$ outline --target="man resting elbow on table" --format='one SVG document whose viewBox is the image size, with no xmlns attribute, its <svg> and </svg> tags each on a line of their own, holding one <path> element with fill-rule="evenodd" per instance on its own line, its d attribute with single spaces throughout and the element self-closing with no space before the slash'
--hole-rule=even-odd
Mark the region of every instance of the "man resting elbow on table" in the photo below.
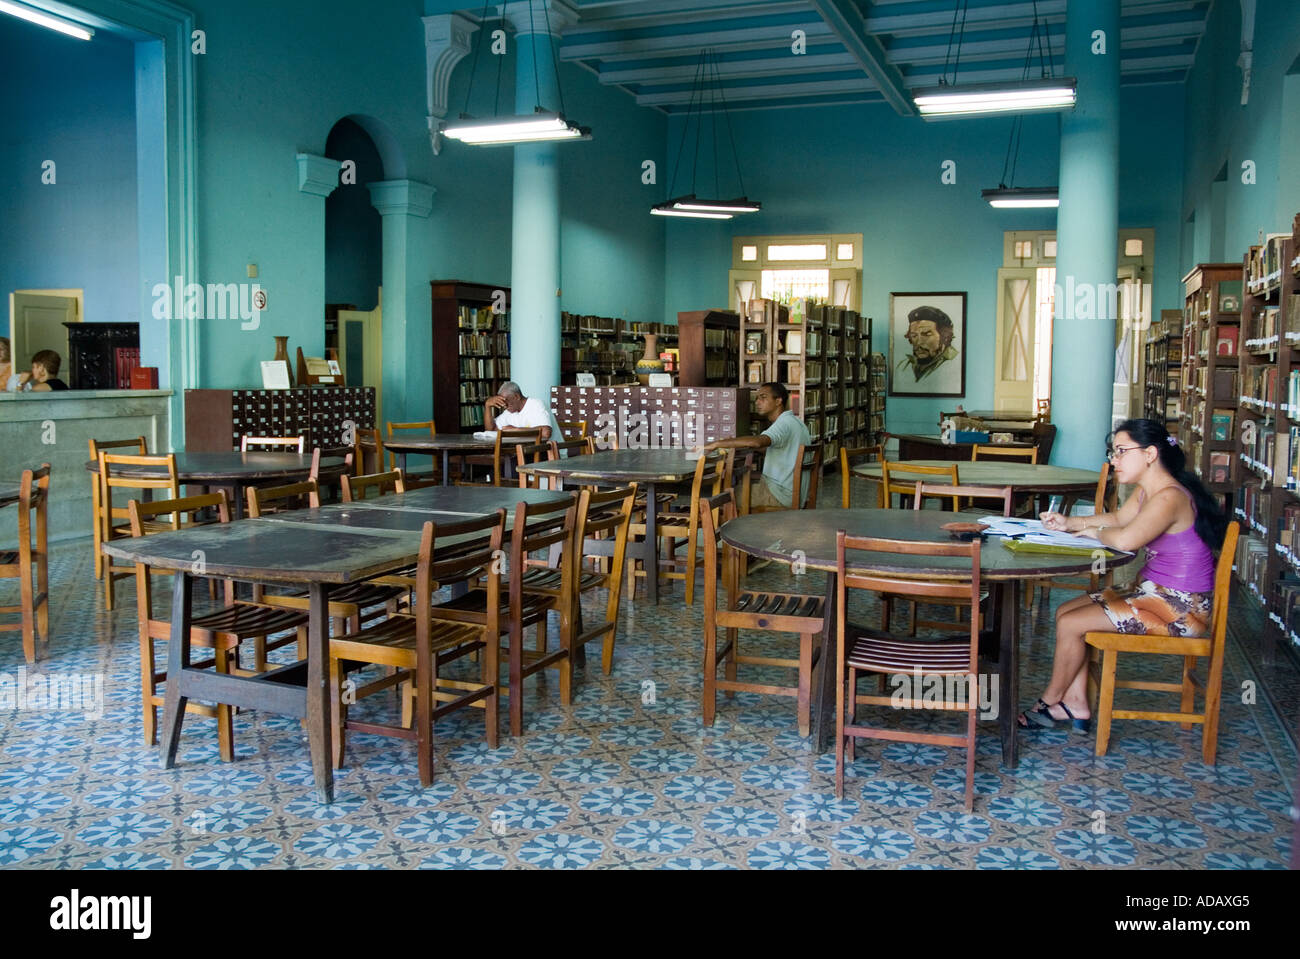
<svg viewBox="0 0 1300 959">
<path fill-rule="evenodd" d="M 524 397 L 516 382 L 508 381 L 501 385 L 497 395 L 489 398 L 484 404 L 484 429 L 488 431 L 503 429 L 518 429 L 541 428 L 540 440 L 545 441 L 551 438 L 550 415 L 538 399 Z"/>
<path fill-rule="evenodd" d="M 702 447 L 707 452 L 724 449 L 765 449 L 762 482 L 751 491 L 750 508 L 789 508 L 793 500 L 793 480 L 801 446 L 811 445 L 812 438 L 804 423 L 787 409 L 789 392 L 781 382 L 771 382 L 760 385 L 755 397 L 755 409 L 770 425 L 762 434 L 716 441 Z"/>
</svg>

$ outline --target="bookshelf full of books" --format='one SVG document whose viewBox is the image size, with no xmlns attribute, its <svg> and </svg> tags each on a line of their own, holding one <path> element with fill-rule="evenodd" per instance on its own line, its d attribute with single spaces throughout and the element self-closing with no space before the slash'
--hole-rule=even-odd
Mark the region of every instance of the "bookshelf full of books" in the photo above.
<svg viewBox="0 0 1300 959">
<path fill-rule="evenodd" d="M 739 338 L 740 320 L 737 313 L 722 310 L 679 311 L 677 327 L 680 356 L 679 385 L 685 387 L 720 386 L 735 387 L 740 385 L 739 358 Z"/>
<path fill-rule="evenodd" d="M 1265 610 L 1285 641 L 1300 646 L 1300 255 L 1300 218 L 1297 214 L 1290 233 L 1269 234 L 1244 257 L 1241 313 L 1240 393 L 1234 434 L 1239 459 L 1233 515 L 1243 526 L 1236 559 L 1236 575 Z"/>
<path fill-rule="evenodd" d="M 674 325 L 654 322 L 629 321 L 619 318 L 561 312 L 561 385 L 576 385 L 578 373 L 589 373 L 595 376 L 598 386 L 636 384 L 635 363 L 644 353 L 646 333 L 657 335 L 658 355 L 665 358 L 665 372 L 676 373 L 677 358 L 677 329 Z"/>
<path fill-rule="evenodd" d="M 509 287 L 452 281 L 432 281 L 432 384 L 435 427 L 446 432 L 470 432 L 482 428 L 484 401 L 496 392 L 501 382 L 510 378 L 510 340 Z"/>
<path fill-rule="evenodd" d="M 1236 264 L 1201 264 L 1183 278 L 1185 297 L 1181 340 L 1180 399 L 1181 422 L 1178 436 L 1187 456 L 1187 465 L 1227 507 L 1232 491 L 1233 420 L 1238 408 L 1238 374 L 1241 307 L 1241 267 Z"/>
<path fill-rule="evenodd" d="M 1182 416 L 1181 380 L 1182 362 L 1182 332 L 1183 318 L 1181 310 L 1162 311 L 1161 321 L 1152 324 L 1144 345 L 1146 374 L 1144 381 L 1144 416 L 1163 422 L 1171 433 L 1177 433 Z"/>
<path fill-rule="evenodd" d="M 823 462 L 836 462 L 840 448 L 872 445 L 884 429 L 885 370 L 882 357 L 873 356 L 871 348 L 871 321 L 852 310 L 798 298 L 787 304 L 764 298 L 749 300 L 740 315 L 740 366 L 744 385 L 751 388 L 751 398 L 760 383 L 782 382 L 790 392 L 790 409 L 804 421 L 814 440 L 824 444 Z M 751 406 L 747 432 L 756 434 L 767 427 Z"/>
</svg>

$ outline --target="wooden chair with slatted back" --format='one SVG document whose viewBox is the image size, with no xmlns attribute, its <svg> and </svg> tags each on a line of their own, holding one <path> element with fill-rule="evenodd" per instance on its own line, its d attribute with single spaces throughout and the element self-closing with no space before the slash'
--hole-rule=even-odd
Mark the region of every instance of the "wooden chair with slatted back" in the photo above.
<svg viewBox="0 0 1300 959">
<path fill-rule="evenodd" d="M 570 604 L 561 599 L 572 595 L 576 567 L 572 539 L 576 520 L 577 496 L 569 500 L 538 504 L 525 502 L 517 505 L 510 525 L 509 562 L 509 588 L 498 612 L 501 633 L 508 636 L 506 661 L 511 736 L 521 736 L 523 731 L 523 680 L 545 668 L 557 668 L 560 674 L 560 700 L 565 706 L 571 703 L 572 660 L 568 643 L 573 633 L 569 622 Z M 553 595 L 523 590 L 524 577 L 513 572 L 526 569 L 526 558 L 531 554 L 547 550 L 556 543 L 561 545 L 558 559 L 561 581 L 560 590 Z M 435 621 L 482 624 L 490 611 L 489 597 L 484 589 L 478 587 L 433 608 L 432 615 Z M 560 646 L 554 650 L 546 650 L 548 612 L 555 609 L 560 619 Z M 539 636 L 538 649 L 525 649 L 523 632 L 532 626 L 537 626 Z"/>
<path fill-rule="evenodd" d="M 885 458 L 884 447 L 879 445 L 860 447 L 841 447 L 839 452 L 842 508 L 847 509 L 851 508 L 851 485 L 854 475 L 851 468 L 855 460 L 866 462 L 883 462 Z M 877 494 L 875 506 L 880 509 L 883 504 L 883 483 L 877 483 Z"/>
<path fill-rule="evenodd" d="M 791 482 L 792 494 L 790 509 L 811 509 L 816 508 L 822 470 L 823 443 L 800 445 L 795 462 L 795 467 Z M 750 469 L 743 472 L 740 509 L 743 514 L 783 510 L 788 507 L 763 507 L 751 505 L 751 485 L 762 481 L 760 471 Z M 809 477 L 805 486 L 804 479 L 805 472 Z M 801 489 L 804 493 L 802 503 L 800 497 Z"/>
<path fill-rule="evenodd" d="M 956 462 L 946 466 L 936 467 L 882 460 L 881 465 L 882 474 L 881 493 L 883 508 L 893 508 L 893 495 L 910 496 L 914 493 L 915 484 L 918 480 L 925 482 L 940 482 L 934 477 L 946 477 L 953 486 L 959 485 L 958 466 Z M 959 509 L 958 497 L 952 496 L 952 509 Z"/>
<path fill-rule="evenodd" d="M 530 465 L 538 465 L 550 459 L 550 444 L 541 442 L 532 444 L 517 444 L 514 448 L 516 464 L 519 468 Z M 517 468 L 518 486 L 522 489 L 537 489 L 541 488 L 539 476 L 525 474 Z"/>
<path fill-rule="evenodd" d="M 659 571 L 659 575 L 684 581 L 686 605 L 693 605 L 695 590 L 695 574 L 700 555 L 701 541 L 699 530 L 698 505 L 701 499 L 716 495 L 722 490 L 727 460 L 721 452 L 712 452 L 701 456 L 697 462 L 691 483 L 689 512 L 664 511 L 656 515 L 656 531 L 662 544 L 659 554 L 660 565 L 669 569 Z M 627 562 L 628 590 L 629 598 L 635 600 L 637 578 L 653 574 L 638 565 L 638 560 Z M 633 519 L 630 534 L 645 537 L 647 529 L 643 510 L 638 518 Z M 684 556 L 677 556 L 678 548 L 685 548 Z"/>
<path fill-rule="evenodd" d="M 503 442 L 506 438 L 527 445 L 542 444 L 542 428 L 512 428 L 495 431 L 494 450 L 491 459 L 492 474 L 486 481 L 457 481 L 457 485 L 480 485 L 502 486 L 504 477 Z M 488 462 L 484 456 L 469 456 L 464 458 L 466 463 L 483 465 Z"/>
<path fill-rule="evenodd" d="M 968 813 L 973 809 L 979 662 L 979 624 L 976 616 L 967 624 L 947 624 L 951 632 L 940 637 L 911 640 L 849 623 L 848 590 L 893 591 L 900 580 L 855 572 L 852 553 L 859 551 L 905 555 L 961 558 L 969 561 L 969 572 L 959 580 L 932 580 L 918 574 L 905 579 L 907 592 L 941 603 L 963 602 L 977 608 L 980 597 L 980 539 L 965 543 L 932 543 L 850 536 L 842 530 L 837 532 L 836 634 L 836 796 L 843 798 L 845 761 L 853 762 L 855 739 L 866 738 L 961 747 L 967 749 L 965 808 Z M 964 735 L 865 726 L 857 721 L 858 705 L 884 706 L 892 709 L 937 709 L 966 712 L 966 731 Z M 868 673 L 905 678 L 906 684 L 889 694 L 865 695 L 857 693 L 857 679 Z M 909 690 L 910 695 L 899 697 L 903 689 L 923 683 L 925 677 L 955 677 L 947 682 L 965 686 L 965 693 L 935 703 L 931 684 Z"/>
<path fill-rule="evenodd" d="M 305 438 L 301 436 L 250 436 L 246 435 L 241 437 L 240 452 L 265 452 L 270 451 L 303 453 L 305 448 Z"/>
<path fill-rule="evenodd" d="M 349 730 L 414 741 L 421 786 L 432 785 L 434 768 L 434 725 L 437 719 L 466 706 L 484 710 L 486 741 L 490 749 L 498 745 L 498 642 L 504 628 L 497 557 L 501 550 L 505 510 L 490 515 L 443 526 L 425 522 L 421 534 L 413 614 L 394 615 L 376 626 L 332 638 L 329 644 L 329 669 L 335 766 L 340 768 L 345 758 L 346 735 Z M 409 691 L 400 725 L 349 719 L 349 703 L 403 682 Z M 479 622 L 451 621 L 438 616 L 432 597 L 438 585 L 473 584 L 483 593 L 483 616 Z M 371 664 L 385 666 L 389 674 L 356 688 L 353 695 L 343 695 L 346 671 Z M 478 678 L 454 680 L 440 675 L 440 668 L 471 653 L 480 653 Z M 454 541 L 450 549 L 441 545 L 447 540 Z"/>
<path fill-rule="evenodd" d="M 562 441 L 551 440 L 548 444 L 548 459 L 552 461 L 573 456 L 588 455 L 595 452 L 593 438 L 588 437 L 578 439 Z"/>
<path fill-rule="evenodd" d="M 736 691 L 795 697 L 799 735 L 808 736 L 810 727 L 812 671 L 818 659 L 819 638 L 824 626 L 825 602 L 822 596 L 745 589 L 743 557 L 724 543 L 719 556 L 718 530 L 736 516 L 734 490 L 726 490 L 697 502 L 704 546 L 704 669 L 702 708 L 704 726 L 713 726 L 719 689 L 730 698 Z M 745 655 L 740 652 L 740 630 L 766 630 L 799 635 L 798 659 Z M 796 685 L 784 686 L 739 680 L 737 666 L 742 664 L 797 669 Z M 723 606 L 718 608 L 719 576 L 722 580 Z M 719 648 L 717 632 L 720 626 L 725 632 L 725 640 Z M 724 670 L 724 679 L 716 676 L 720 665 Z"/>
<path fill-rule="evenodd" d="M 427 421 L 401 422 L 386 422 L 387 440 L 392 441 L 399 432 L 413 433 L 419 437 L 433 437 L 437 435 L 434 420 Z M 433 469 L 420 471 L 408 470 L 404 473 L 407 488 L 411 490 L 441 485 L 442 481 L 438 459 L 435 455 Z M 390 449 L 388 467 L 390 471 L 397 468 L 397 457 Z"/>
<path fill-rule="evenodd" d="M 922 509 L 925 498 L 938 498 L 944 501 L 957 502 L 959 497 L 969 502 L 983 501 L 997 505 L 989 508 L 1000 508 L 1003 517 L 1012 515 L 1013 487 L 949 486 L 945 484 L 926 484 L 918 480 L 913 489 L 913 509 Z M 968 608 L 965 603 L 953 603 L 956 619 L 952 621 L 935 621 L 920 619 L 919 614 L 919 603 L 925 598 L 902 594 L 881 594 L 882 621 L 881 629 L 890 630 L 894 600 L 903 600 L 911 603 L 908 636 L 915 636 L 918 627 L 937 629 L 949 629 L 963 625 L 962 610 Z"/>
<path fill-rule="evenodd" d="M 378 428 L 357 428 L 355 432 L 355 443 L 351 474 L 361 476 L 370 473 L 384 472 L 384 447 Z"/>
<path fill-rule="evenodd" d="M 556 424 L 562 439 L 566 441 L 586 439 L 588 435 L 588 424 L 586 420 L 577 420 L 569 421 L 556 419 Z"/>
<path fill-rule="evenodd" d="M 636 483 L 624 488 L 601 491 L 586 487 L 580 490 L 572 546 L 575 567 L 572 579 L 575 593 L 566 599 L 570 606 L 568 618 L 570 633 L 566 645 L 577 658 L 587 643 L 603 638 L 602 667 L 606 676 L 611 673 L 629 528 L 636 498 Z M 527 560 L 528 566 L 523 578 L 524 592 L 538 592 L 560 598 L 562 572 L 545 561 Z M 606 611 L 604 620 L 588 628 L 584 625 L 580 595 L 595 589 L 607 589 Z M 587 545 L 608 541 L 609 564 L 596 571 L 583 567 Z M 604 555 L 593 555 L 591 559 L 606 559 Z"/>
<path fill-rule="evenodd" d="M 1033 608 L 1035 588 L 1040 590 L 1039 597 L 1050 602 L 1050 592 L 1053 588 L 1087 592 L 1095 592 L 1113 583 L 1113 570 L 1102 574 L 1091 573 L 1087 580 L 1039 578 L 1025 581 L 1022 585 L 1024 592 L 1024 606 L 1026 610 Z M 1111 466 L 1108 460 L 1101 468 L 1093 502 L 1094 514 L 1102 514 L 1115 511 L 1118 491 L 1116 483 L 1111 482 Z"/>
<path fill-rule="evenodd" d="M 1108 632 L 1088 632 L 1084 638 L 1087 645 L 1103 654 L 1098 674 L 1093 677 L 1098 686 L 1094 710 L 1096 718 L 1096 756 L 1104 756 L 1108 748 L 1113 719 L 1129 719 L 1178 722 L 1185 731 L 1198 722 L 1202 727 L 1202 760 L 1207 765 L 1215 765 L 1232 567 L 1241 525 L 1233 520 L 1228 525 L 1216 568 L 1209 637 L 1194 637 Z M 1118 656 L 1120 652 L 1178 656 L 1183 658 L 1182 682 L 1177 683 L 1116 679 Z M 1114 709 L 1114 693 L 1117 688 L 1179 693 L 1181 697 L 1178 712 L 1123 709 Z M 1208 665 L 1207 678 L 1203 681 L 1194 673 L 1199 658 L 1206 658 Z M 1196 689 L 1203 693 L 1203 708 L 1198 712 L 1194 711 Z"/>
<path fill-rule="evenodd" d="M 342 479 L 343 503 L 365 500 L 371 490 L 376 491 L 376 495 L 381 496 L 391 492 L 406 493 L 404 474 L 399 468 L 388 472 L 351 477 L 345 475 Z"/>
<path fill-rule="evenodd" d="M 399 603 L 407 597 L 406 585 L 383 585 L 371 580 L 339 586 L 330 592 L 328 611 L 335 634 L 342 633 L 345 628 L 355 632 L 365 624 L 397 611 Z M 312 479 L 302 482 L 275 487 L 249 487 L 246 491 L 249 518 L 253 518 L 305 508 L 317 508 L 321 505 L 318 484 Z M 308 592 L 268 593 L 260 583 L 252 586 L 252 603 L 305 611 L 310 609 Z M 256 637 L 254 669 L 260 672 L 268 668 L 266 653 L 293 641 L 285 639 L 267 641 L 267 637 Z"/>
<path fill-rule="evenodd" d="M 126 505 L 114 507 L 114 491 L 165 490 L 171 499 L 179 498 L 180 493 L 175 455 L 150 456 L 114 454 L 101 451 L 98 458 L 101 495 L 101 545 L 131 535 L 129 522 L 130 514 Z M 110 611 L 114 608 L 116 580 L 135 575 L 135 567 L 114 565 L 112 559 L 105 554 L 103 568 L 104 574 L 105 608 Z M 120 475 L 119 468 L 142 467 L 157 467 L 165 471 L 156 478 L 134 478 Z M 149 531 L 180 528 L 180 518 L 178 513 L 169 523 L 150 522 Z"/>
<path fill-rule="evenodd" d="M 97 469 L 91 476 L 92 522 L 95 578 L 100 579 L 103 575 L 104 556 L 100 550 L 105 522 L 102 513 L 102 491 L 100 474 Z M 90 461 L 97 464 L 100 451 L 114 449 L 118 450 L 134 449 L 134 455 L 148 455 L 147 444 L 144 435 L 133 439 L 113 440 L 89 440 Z"/>
<path fill-rule="evenodd" d="M 994 444 L 972 444 L 970 461 L 974 462 L 1001 459 L 1019 460 L 1032 464 L 1038 464 L 1038 447 L 1021 448 L 1001 446 Z"/>
<path fill-rule="evenodd" d="M 18 614 L 18 622 L 0 623 L 0 631 L 20 631 L 25 661 L 30 665 L 36 661 L 38 637 L 41 645 L 48 651 L 49 634 L 48 519 L 48 504 L 51 467 L 47 461 L 37 469 L 22 471 L 19 491 L 17 524 L 18 542 L 15 550 L 0 549 L 0 579 L 16 578 L 20 580 L 18 605 L 0 605 L 0 614 Z"/>
<path fill-rule="evenodd" d="M 225 607 L 192 618 L 190 635 L 193 646 L 213 649 L 213 658 L 205 663 L 190 664 L 195 668 L 211 667 L 220 673 L 253 674 L 239 669 L 238 650 L 242 640 L 263 637 L 290 630 L 295 631 L 299 658 L 306 658 L 307 613 L 236 600 L 232 581 L 225 581 Z M 155 643 L 171 641 L 171 622 L 153 618 L 152 567 L 139 562 L 133 567 L 137 582 L 137 611 L 144 719 L 145 745 L 156 745 L 157 709 L 165 703 L 157 685 L 167 680 L 166 671 L 158 669 Z M 210 494 L 150 502 L 130 501 L 128 507 L 132 536 L 140 537 L 174 525 L 179 527 L 182 513 L 192 516 L 185 526 L 208 525 L 192 517 L 202 510 L 215 510 L 218 524 L 230 522 L 228 498 L 223 490 Z M 225 761 L 233 761 L 232 707 L 224 705 L 211 706 L 188 701 L 186 711 L 217 718 L 220 754 Z M 172 516 L 171 524 L 160 523 L 161 517 Z"/>
</svg>

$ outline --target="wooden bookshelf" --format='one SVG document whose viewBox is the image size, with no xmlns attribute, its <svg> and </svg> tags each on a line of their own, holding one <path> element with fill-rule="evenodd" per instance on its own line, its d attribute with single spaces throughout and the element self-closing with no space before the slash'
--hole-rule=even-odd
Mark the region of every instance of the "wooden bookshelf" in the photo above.
<svg viewBox="0 0 1300 959">
<path fill-rule="evenodd" d="M 467 432 L 483 428 L 483 402 L 496 392 L 501 382 L 510 378 L 510 344 L 509 287 L 450 281 L 432 281 L 432 354 L 434 422 L 442 432 Z"/>
<path fill-rule="evenodd" d="M 669 324 L 633 321 L 616 318 L 562 312 L 561 317 L 561 385 L 576 385 L 577 373 L 592 373 L 601 386 L 634 384 L 638 382 L 634 373 L 636 361 L 644 354 L 646 332 L 658 335 L 658 353 L 677 348 L 678 331 L 676 326 Z"/>
<path fill-rule="evenodd" d="M 677 332 L 680 361 L 679 385 L 683 387 L 698 387 L 709 386 L 736 387 L 740 385 L 740 372 L 738 359 L 740 320 L 738 313 L 722 310 L 699 310 L 678 312 Z"/>
<path fill-rule="evenodd" d="M 1182 311 L 1166 309 L 1158 323 L 1153 323 L 1144 344 L 1144 364 L 1145 368 L 1143 410 L 1144 416 L 1164 423 L 1171 434 L 1177 434 L 1182 416 L 1181 395 L 1182 347 Z"/>
<path fill-rule="evenodd" d="M 824 463 L 836 462 L 841 446 L 870 446 L 883 431 L 884 377 L 883 357 L 874 360 L 871 349 L 871 321 L 853 310 L 801 301 L 789 306 L 766 299 L 755 299 L 746 304 L 741 317 L 739 352 L 742 382 L 752 390 L 764 382 L 782 382 L 790 392 L 790 410 L 803 419 L 813 439 L 824 443 Z M 760 433 L 766 426 L 751 408 L 747 432 Z"/>
<path fill-rule="evenodd" d="M 1300 218 L 1297 214 L 1291 235 L 1272 234 L 1260 246 L 1252 246 L 1243 261 L 1242 342 L 1239 370 L 1240 391 L 1234 448 L 1237 454 L 1233 516 L 1242 523 L 1243 534 L 1238 546 L 1236 573 L 1243 585 L 1261 602 L 1283 645 L 1300 646 L 1300 473 L 1300 256 Z"/>
<path fill-rule="evenodd" d="M 1212 425 L 1214 410 L 1236 410 L 1238 396 L 1234 381 L 1239 361 L 1241 265 L 1237 264 L 1200 264 L 1183 278 L 1185 297 L 1181 343 L 1181 420 L 1179 438 L 1187 457 L 1187 465 L 1228 508 L 1233 487 L 1231 469 L 1232 435 L 1220 441 L 1213 438 Z M 1225 297 L 1236 294 L 1238 302 L 1236 311 Z"/>
</svg>

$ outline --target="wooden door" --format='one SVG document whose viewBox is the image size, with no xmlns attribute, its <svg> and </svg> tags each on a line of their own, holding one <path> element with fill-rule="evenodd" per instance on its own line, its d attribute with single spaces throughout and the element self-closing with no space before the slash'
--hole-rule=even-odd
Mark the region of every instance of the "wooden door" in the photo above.
<svg viewBox="0 0 1300 959">
<path fill-rule="evenodd" d="M 13 368 L 16 373 L 29 369 L 32 355 L 41 350 L 50 349 L 58 353 L 66 366 L 69 358 L 68 334 L 64 323 L 82 322 L 81 291 L 61 290 L 57 291 L 16 291 L 10 294 L 10 334 Z M 60 378 L 66 379 L 61 370 Z"/>
<path fill-rule="evenodd" d="M 375 424 L 383 423 L 382 412 L 382 287 L 379 291 L 376 307 L 371 311 L 340 310 L 338 314 L 338 336 L 340 365 L 344 375 L 344 383 L 348 386 L 369 386 L 375 389 Z"/>
<path fill-rule="evenodd" d="M 1031 268 L 1004 268 L 998 270 L 997 321 L 996 335 L 994 409 L 1035 410 L 1034 384 L 1036 308 L 1036 270 Z"/>
</svg>

